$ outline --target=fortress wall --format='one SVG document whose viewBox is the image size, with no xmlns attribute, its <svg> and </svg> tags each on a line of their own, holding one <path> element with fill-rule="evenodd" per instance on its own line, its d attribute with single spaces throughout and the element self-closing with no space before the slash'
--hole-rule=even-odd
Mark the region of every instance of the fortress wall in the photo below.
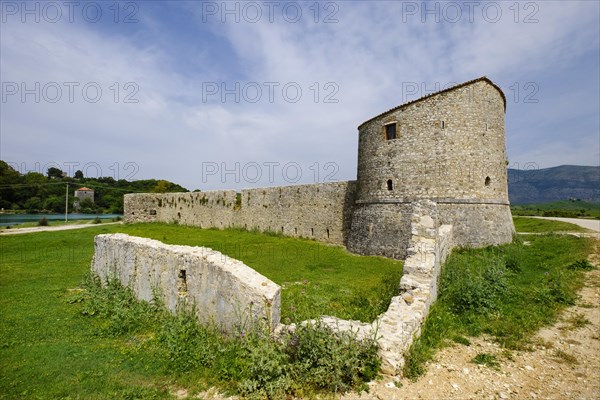
<svg viewBox="0 0 600 400">
<path fill-rule="evenodd" d="M 413 207 L 412 203 L 370 203 L 368 204 L 357 204 L 355 209 L 351 227 L 349 234 L 348 249 L 354 253 L 372 255 L 378 255 L 398 259 L 404 259 L 411 233 L 410 222 Z"/>
<path fill-rule="evenodd" d="M 280 232 L 287 236 L 313 238 L 320 241 L 343 245 L 350 225 L 356 187 L 355 181 L 241 190 L 241 202 L 236 199 L 236 192 L 232 190 L 185 193 L 141 194 L 125 194 L 125 221 L 129 223 L 140 222 L 173 222 L 205 228 L 210 227 L 218 228 L 235 227 L 265 231 Z"/>
<path fill-rule="evenodd" d="M 129 223 L 142 222 L 161 222 L 170 223 L 175 222 L 187 225 L 222 228 L 236 226 L 238 215 L 235 210 L 236 194 L 234 190 L 220 191 L 175 193 L 157 193 L 129 194 L 125 195 L 124 206 L 125 222 Z"/>
<path fill-rule="evenodd" d="M 501 204 L 468 204 L 438 203 L 437 208 L 441 223 L 453 225 L 455 245 L 477 247 L 502 244 L 511 242 L 514 234 L 515 230 L 509 205 Z"/>
<path fill-rule="evenodd" d="M 151 301 L 156 293 L 160 296 L 166 307 L 174 312 L 178 306 L 196 304 L 196 317 L 203 324 L 214 323 L 224 331 L 230 332 L 243 327 L 250 321 L 267 321 L 273 329 L 280 323 L 280 287 L 240 261 L 231 258 L 209 248 L 171 245 L 167 245 L 156 240 L 131 236 L 124 234 L 102 234 L 95 237 L 95 250 L 91 268 L 93 273 L 100 278 L 104 285 L 108 279 L 117 279 L 124 286 L 129 286 L 139 300 Z"/>
<path fill-rule="evenodd" d="M 340 182 L 242 190 L 241 218 L 245 228 L 277 232 L 281 233 L 287 236 L 312 238 L 320 241 L 343 245 L 346 239 L 346 234 L 349 230 L 356 186 L 354 181 Z"/>
</svg>

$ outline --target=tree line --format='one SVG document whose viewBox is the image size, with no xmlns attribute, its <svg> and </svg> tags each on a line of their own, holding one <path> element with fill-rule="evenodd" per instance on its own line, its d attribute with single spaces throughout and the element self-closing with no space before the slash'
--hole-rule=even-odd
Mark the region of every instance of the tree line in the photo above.
<svg viewBox="0 0 600 400">
<path fill-rule="evenodd" d="M 130 181 L 122 179 L 116 180 L 111 177 L 101 177 L 95 178 L 85 177 L 81 171 L 76 171 L 73 177 L 69 177 L 60 169 L 53 167 L 49 168 L 46 175 L 36 172 L 29 172 L 22 174 L 0 159 L 0 209 L 32 213 L 45 212 L 65 213 L 65 205 L 66 188 L 68 184 L 69 200 L 69 211 L 74 210 L 75 201 L 74 192 L 81 187 L 87 187 L 94 190 L 94 202 L 83 200 L 79 205 L 79 212 L 86 213 L 110 213 L 123 214 L 123 196 L 128 193 L 137 193 L 152 192 L 156 193 L 173 192 L 188 192 L 188 190 L 177 184 L 164 180 L 157 180 L 153 179 Z"/>
</svg>

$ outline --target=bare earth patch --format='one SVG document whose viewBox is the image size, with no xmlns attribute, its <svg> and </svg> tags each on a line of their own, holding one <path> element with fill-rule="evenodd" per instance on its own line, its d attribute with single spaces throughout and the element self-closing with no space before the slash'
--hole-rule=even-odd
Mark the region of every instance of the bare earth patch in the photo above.
<svg viewBox="0 0 600 400">
<path fill-rule="evenodd" d="M 558 323 L 539 332 L 531 351 L 513 351 L 508 353 L 487 338 L 470 338 L 471 346 L 457 345 L 443 349 L 427 367 L 427 373 L 416 382 L 387 376 L 381 381 L 371 384 L 370 394 L 351 394 L 341 397 L 345 400 L 361 399 L 428 399 L 600 399 L 600 270 L 596 269 L 586 273 L 585 285 L 579 293 L 580 297 L 575 306 L 570 307 L 563 312 Z M 498 370 L 471 362 L 480 353 L 494 354 L 501 365 Z M 599 243 L 597 242 L 594 254 L 589 259 L 596 267 L 600 266 Z"/>
</svg>

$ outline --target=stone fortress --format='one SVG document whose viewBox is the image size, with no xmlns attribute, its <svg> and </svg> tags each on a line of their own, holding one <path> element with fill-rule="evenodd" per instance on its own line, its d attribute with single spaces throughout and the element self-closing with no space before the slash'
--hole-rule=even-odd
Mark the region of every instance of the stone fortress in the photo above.
<svg viewBox="0 0 600 400">
<path fill-rule="evenodd" d="M 241 197 L 233 190 L 186 193 L 142 194 L 125 195 L 125 222 L 176 222 L 187 225 L 222 228 L 231 227 L 278 232 L 288 236 L 303 237 L 346 246 L 350 251 L 365 255 L 379 255 L 399 259 L 405 259 L 410 237 L 410 220 L 416 200 L 431 200 L 437 204 L 437 225 L 453 225 L 453 245 L 480 246 L 510 242 L 514 231 L 508 198 L 504 119 L 506 100 L 502 90 L 486 77 L 481 77 L 398 106 L 370 119 L 359 126 L 358 173 L 356 181 L 250 189 L 242 190 Z"/>
<path fill-rule="evenodd" d="M 504 119 L 506 100 L 500 88 L 484 76 L 393 108 L 359 125 L 358 168 L 357 181 L 252 189 L 247 189 L 238 194 L 233 190 L 188 193 L 130 194 L 125 196 L 125 222 L 174 222 L 202 227 L 233 227 L 279 232 L 287 236 L 304 237 L 345 246 L 353 253 L 384 256 L 404 260 L 398 295 L 392 298 L 388 309 L 370 324 L 323 315 L 319 320 L 334 330 L 355 332 L 359 338 L 376 336 L 382 361 L 382 372 L 400 375 L 404 362 L 404 355 L 418 335 L 431 305 L 437 297 L 437 280 L 445 258 L 455 246 L 482 246 L 511 242 L 514 230 L 508 199 Z M 246 317 L 267 320 L 275 334 L 296 328 L 280 324 L 281 287 L 242 263 L 209 248 L 167 245 L 154 240 L 115 234 L 96 236 L 92 271 L 104 280 L 114 276 L 131 288 L 139 299 L 150 300 L 158 287 L 165 305 L 172 310 L 192 299 L 198 320 L 216 322 L 225 331 L 231 331 Z"/>
</svg>

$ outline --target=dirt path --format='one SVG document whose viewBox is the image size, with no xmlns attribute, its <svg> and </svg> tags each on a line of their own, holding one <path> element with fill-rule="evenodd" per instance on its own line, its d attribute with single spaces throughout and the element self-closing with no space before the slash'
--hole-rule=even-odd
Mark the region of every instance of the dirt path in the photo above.
<svg viewBox="0 0 600 400">
<path fill-rule="evenodd" d="M 343 396 L 343 400 L 366 399 L 398 400 L 403 399 L 582 399 L 600 399 L 600 269 L 587 272 L 585 284 L 577 304 L 565 310 L 556 325 L 543 329 L 538 333 L 536 343 L 530 352 L 513 352 L 508 360 L 498 345 L 485 338 L 473 338 L 470 346 L 458 345 L 441 350 L 427 368 L 427 373 L 416 382 L 388 377 L 371 386 L 370 393 L 359 396 L 355 394 Z M 497 356 L 501 363 L 499 371 L 470 362 L 478 353 L 491 353 Z M 595 253 L 590 258 L 594 265 L 600 266 L 599 241 Z"/>
<path fill-rule="evenodd" d="M 74 229 L 78 229 L 116 224 L 120 224 L 123 222 L 108 222 L 110 223 L 94 224 L 89 223 L 85 224 L 79 224 L 69 225 L 41 227 L 21 228 L 7 229 L 0 231 L 0 235 L 10 235 L 32 233 L 37 232 L 58 231 Z"/>
<path fill-rule="evenodd" d="M 593 230 L 600 233 L 600 220 L 596 219 L 585 219 L 573 218 L 551 217 L 540 217 L 532 216 L 529 218 L 535 218 L 542 219 L 559 221 L 574 224 L 582 227 L 588 229 Z"/>
</svg>

